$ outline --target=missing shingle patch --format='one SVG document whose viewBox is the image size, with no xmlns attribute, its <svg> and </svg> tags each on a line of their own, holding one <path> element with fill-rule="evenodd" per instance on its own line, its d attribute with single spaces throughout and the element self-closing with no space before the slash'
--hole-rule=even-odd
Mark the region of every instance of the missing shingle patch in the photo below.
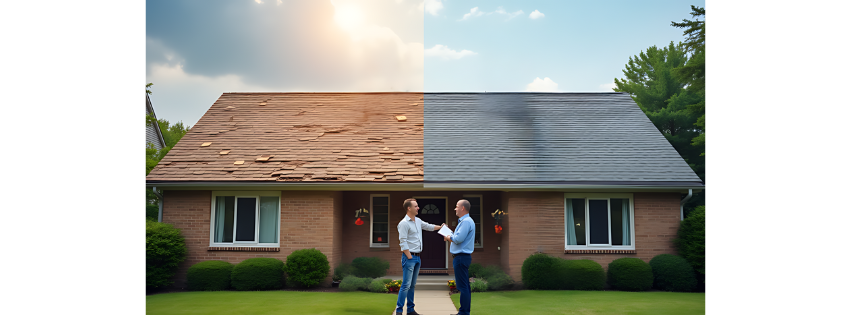
<svg viewBox="0 0 851 315">
<path fill-rule="evenodd" d="M 405 116 L 399 115 L 401 116 L 395 116 L 397 120 L 397 121 L 402 122 L 406 121 L 407 119 L 407 117 Z"/>
<path fill-rule="evenodd" d="M 211 145 L 213 143 L 211 142 L 204 142 L 206 143 L 202 143 L 201 146 L 202 147 L 207 147 Z"/>
</svg>

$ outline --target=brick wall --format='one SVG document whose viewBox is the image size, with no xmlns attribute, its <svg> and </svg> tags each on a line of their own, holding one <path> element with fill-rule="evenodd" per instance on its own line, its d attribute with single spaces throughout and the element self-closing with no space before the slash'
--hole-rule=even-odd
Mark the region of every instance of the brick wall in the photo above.
<svg viewBox="0 0 851 315">
<path fill-rule="evenodd" d="M 636 254 L 564 254 L 564 194 L 557 192 L 508 192 L 503 194 L 503 203 L 510 215 L 504 220 L 503 247 L 501 258 L 504 269 L 518 282 L 521 278 L 521 269 L 523 261 L 530 255 L 536 252 L 541 252 L 566 259 L 590 259 L 599 263 L 606 269 L 611 261 L 624 257 L 636 257 L 648 262 L 655 256 L 663 253 L 676 254 L 672 241 L 675 237 L 679 224 L 679 203 L 680 197 L 678 193 L 634 193 L 636 248 Z"/>
<path fill-rule="evenodd" d="M 331 266 L 335 266 L 341 258 L 340 232 L 342 223 L 339 215 L 342 211 L 341 193 L 328 191 L 283 191 L 281 195 L 281 246 L 279 252 L 217 251 L 209 251 L 211 197 L 212 191 L 166 191 L 163 203 L 163 222 L 171 224 L 180 229 L 185 238 L 188 250 L 186 259 L 179 267 L 174 283 L 177 288 L 185 288 L 186 272 L 189 266 L 204 260 L 221 260 L 236 264 L 248 258 L 263 257 L 275 258 L 285 261 L 287 256 L 295 250 L 307 248 L 316 248 L 328 256 Z M 323 285 L 330 285 L 330 274 Z"/>
</svg>

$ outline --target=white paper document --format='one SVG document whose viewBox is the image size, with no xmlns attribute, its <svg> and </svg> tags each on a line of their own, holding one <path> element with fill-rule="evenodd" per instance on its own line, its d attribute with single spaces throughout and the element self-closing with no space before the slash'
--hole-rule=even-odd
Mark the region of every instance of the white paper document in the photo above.
<svg viewBox="0 0 851 315">
<path fill-rule="evenodd" d="M 438 229 L 438 233 L 444 236 L 450 236 L 454 233 L 448 227 L 444 225 L 439 231 Z"/>
</svg>

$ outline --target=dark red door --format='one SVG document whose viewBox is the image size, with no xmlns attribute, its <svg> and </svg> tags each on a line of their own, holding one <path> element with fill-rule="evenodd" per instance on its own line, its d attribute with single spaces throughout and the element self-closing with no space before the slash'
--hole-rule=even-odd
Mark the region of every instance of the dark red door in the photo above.
<svg viewBox="0 0 851 315">
<path fill-rule="evenodd" d="M 446 244 L 441 235 L 436 232 L 428 231 L 423 230 L 423 250 L 421 255 L 422 263 L 421 268 L 446 268 Z M 446 213 L 446 199 L 417 199 L 420 210 L 419 218 L 424 221 L 438 226 L 445 223 Z"/>
</svg>

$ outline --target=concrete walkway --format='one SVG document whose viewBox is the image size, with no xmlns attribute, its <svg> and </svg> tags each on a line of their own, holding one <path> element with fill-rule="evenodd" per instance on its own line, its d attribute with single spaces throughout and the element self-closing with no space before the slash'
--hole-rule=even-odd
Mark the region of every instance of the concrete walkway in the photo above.
<svg viewBox="0 0 851 315">
<path fill-rule="evenodd" d="M 416 290 L 414 298 L 415 308 L 418 314 L 429 315 L 443 315 L 456 314 L 457 310 L 450 298 L 448 289 L 444 291 L 432 290 Z M 407 314 L 407 306 L 403 310 L 403 314 Z M 390 314 L 395 314 L 395 312 L 391 310 Z"/>
</svg>

